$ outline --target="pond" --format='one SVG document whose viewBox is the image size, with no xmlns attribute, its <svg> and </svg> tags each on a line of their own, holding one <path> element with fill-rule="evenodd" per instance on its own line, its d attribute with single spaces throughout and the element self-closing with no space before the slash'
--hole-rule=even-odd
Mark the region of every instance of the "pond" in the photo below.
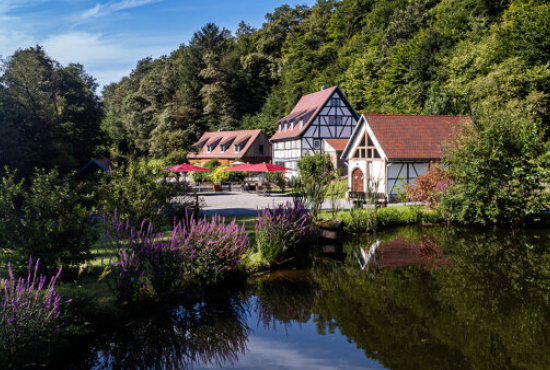
<svg viewBox="0 0 550 370">
<path fill-rule="evenodd" d="M 543 231 L 518 232 L 441 227 L 407 227 L 373 235 L 358 237 L 345 241 L 343 259 L 317 258 L 310 269 L 282 271 L 252 279 L 241 290 L 207 299 L 200 304 L 152 313 L 116 328 L 94 341 L 90 348 L 66 358 L 72 368 L 206 368 L 219 367 L 252 368 L 441 369 L 502 369 L 507 368 L 550 369 L 550 233 Z"/>
</svg>

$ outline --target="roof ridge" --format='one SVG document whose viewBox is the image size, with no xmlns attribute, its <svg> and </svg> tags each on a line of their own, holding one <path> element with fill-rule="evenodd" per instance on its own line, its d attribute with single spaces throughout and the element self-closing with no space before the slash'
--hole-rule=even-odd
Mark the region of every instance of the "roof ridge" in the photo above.
<svg viewBox="0 0 550 370">
<path fill-rule="evenodd" d="M 362 113 L 363 116 L 383 116 L 390 117 L 388 116 L 405 117 L 459 117 L 470 118 L 470 116 L 464 115 L 436 115 L 416 114 L 393 114 L 373 113 Z"/>
</svg>

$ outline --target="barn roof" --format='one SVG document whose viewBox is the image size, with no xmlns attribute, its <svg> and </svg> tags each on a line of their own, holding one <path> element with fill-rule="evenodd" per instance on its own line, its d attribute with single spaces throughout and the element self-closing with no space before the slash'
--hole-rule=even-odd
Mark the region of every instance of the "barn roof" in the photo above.
<svg viewBox="0 0 550 370">
<path fill-rule="evenodd" d="M 203 134 L 196 144 L 200 146 L 203 142 L 208 144 L 206 145 L 201 146 L 199 152 L 187 154 L 189 159 L 218 158 L 242 158 L 253 143 L 262 132 L 259 128 L 258 130 L 223 131 L 207 132 Z M 238 145 L 245 144 L 240 149 L 238 153 L 235 150 L 234 145 L 229 145 L 222 154 L 220 147 L 221 145 L 231 143 Z M 213 146 L 211 152 L 207 152 L 207 145 L 211 145 Z"/>
</svg>

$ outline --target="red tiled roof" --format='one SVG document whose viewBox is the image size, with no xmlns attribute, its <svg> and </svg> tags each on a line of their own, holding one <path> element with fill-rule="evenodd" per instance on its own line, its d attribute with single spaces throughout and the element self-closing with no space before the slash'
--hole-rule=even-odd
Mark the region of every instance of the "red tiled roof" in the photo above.
<svg viewBox="0 0 550 370">
<path fill-rule="evenodd" d="M 238 139 L 238 140 L 236 139 L 235 143 L 236 145 L 240 145 L 244 143 L 250 139 L 250 136 L 247 136 L 243 135 L 243 136 Z"/>
<path fill-rule="evenodd" d="M 197 142 L 199 143 L 207 141 L 208 145 L 216 144 L 210 153 L 207 152 L 207 147 L 206 145 L 201 148 L 198 153 L 192 153 L 188 154 L 188 159 L 220 158 L 218 159 L 227 158 L 242 158 L 255 140 L 263 132 L 259 129 L 257 130 L 225 131 L 209 132 L 204 133 L 201 138 Z M 239 144 L 246 140 L 247 140 L 243 147 L 241 147 L 238 153 L 235 152 L 234 145 L 228 146 L 223 153 L 220 150 L 221 143 L 225 143 L 234 138 L 234 144 Z"/>
<path fill-rule="evenodd" d="M 216 132 L 218 135 L 214 135 L 210 136 L 206 142 L 207 145 L 211 145 L 215 144 L 221 140 L 224 137 L 218 134 L 220 133 Z"/>
<path fill-rule="evenodd" d="M 403 115 L 363 114 L 364 118 L 372 129 L 376 138 L 384 151 L 388 159 L 437 159 L 442 157 L 441 149 L 444 142 L 452 139 L 455 132 L 455 128 L 459 128 L 461 124 L 474 124 L 468 116 L 445 116 Z"/>
<path fill-rule="evenodd" d="M 284 127 L 281 131 L 277 131 L 270 139 L 274 140 L 295 137 L 299 135 L 306 130 L 308 126 L 316 115 L 324 105 L 330 97 L 336 90 L 337 85 L 329 88 L 306 95 L 302 97 L 293 109 L 290 114 L 277 121 L 282 124 L 287 123 L 288 127 L 285 132 Z M 302 129 L 299 123 L 302 118 L 304 120 Z M 291 123 L 294 122 L 294 126 L 291 130 Z"/>
<path fill-rule="evenodd" d="M 235 135 L 229 135 L 231 136 L 223 137 L 223 139 L 220 143 L 220 145 L 225 145 L 233 141 L 236 137 Z"/>
<path fill-rule="evenodd" d="M 328 138 L 323 140 L 328 144 L 337 151 L 343 151 L 349 141 L 349 137 L 348 139 L 340 139 Z"/>
</svg>

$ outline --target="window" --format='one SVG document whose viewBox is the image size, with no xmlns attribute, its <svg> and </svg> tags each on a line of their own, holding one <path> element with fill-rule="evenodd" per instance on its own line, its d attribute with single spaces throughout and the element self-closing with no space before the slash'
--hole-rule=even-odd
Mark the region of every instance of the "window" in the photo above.
<svg viewBox="0 0 550 370">
<path fill-rule="evenodd" d="M 207 153 L 210 153 L 212 150 L 212 146 L 211 145 L 207 145 Z"/>
<path fill-rule="evenodd" d="M 284 131 L 287 131 L 288 125 L 286 122 L 284 125 Z"/>
<path fill-rule="evenodd" d="M 240 150 L 240 146 L 236 144 L 235 146 L 234 144 L 234 149 L 235 153 L 238 153 Z"/>
<path fill-rule="evenodd" d="M 282 128 L 282 124 L 279 124 L 278 131 L 281 132 Z"/>
<path fill-rule="evenodd" d="M 259 152 L 262 156 L 264 153 L 264 147 L 263 145 L 259 145 Z"/>
<path fill-rule="evenodd" d="M 303 123 L 304 123 L 303 119 L 299 121 L 300 129 L 304 128 L 303 127 Z"/>
<path fill-rule="evenodd" d="M 379 159 L 380 155 L 375 147 L 373 142 L 370 136 L 366 135 L 367 137 L 363 136 L 359 145 L 352 158 L 361 159 L 375 159 L 375 158 Z"/>
<path fill-rule="evenodd" d="M 321 140 L 314 140 L 313 143 L 314 149 L 320 149 L 321 145 Z"/>
<path fill-rule="evenodd" d="M 342 125 L 342 117 L 340 116 L 330 116 L 329 119 L 329 125 Z"/>
<path fill-rule="evenodd" d="M 340 107 L 341 105 L 341 99 L 339 98 L 331 98 L 330 102 L 330 106 L 335 107 Z"/>
<path fill-rule="evenodd" d="M 225 152 L 225 145 L 220 145 L 220 152 L 223 153 Z"/>
<path fill-rule="evenodd" d="M 290 129 L 293 130 L 294 128 L 294 120 L 293 122 L 292 120 Z"/>
</svg>

